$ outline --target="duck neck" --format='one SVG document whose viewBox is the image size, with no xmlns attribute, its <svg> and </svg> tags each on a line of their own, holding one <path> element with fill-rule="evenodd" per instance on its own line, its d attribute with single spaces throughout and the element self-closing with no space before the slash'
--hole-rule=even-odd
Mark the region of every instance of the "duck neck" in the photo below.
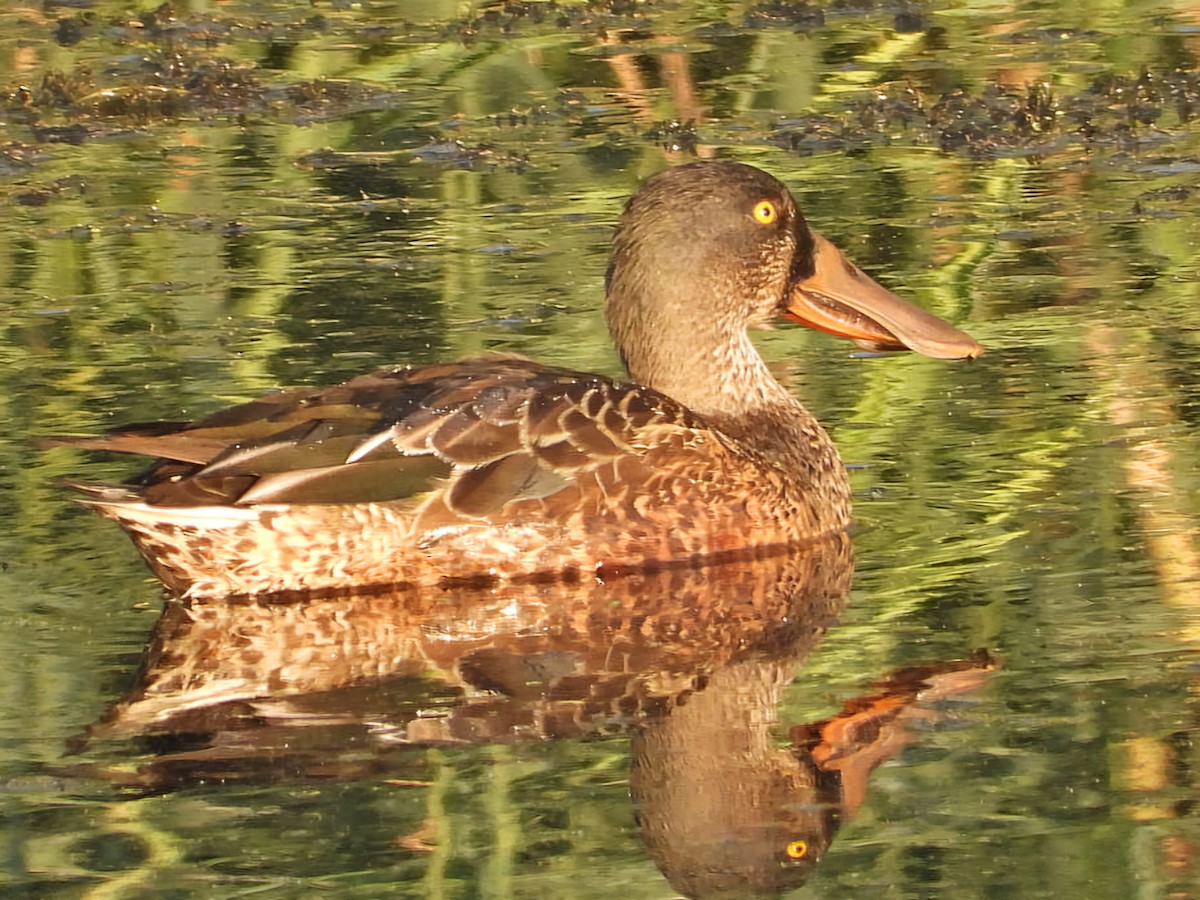
<svg viewBox="0 0 1200 900">
<path fill-rule="evenodd" d="M 644 343 L 623 352 L 630 377 L 672 397 L 693 411 L 713 420 L 727 421 L 775 410 L 797 411 L 801 406 L 773 376 L 745 331 L 716 335 L 707 340 L 693 329 L 680 329 L 676 325 L 678 340 L 656 342 L 652 345 Z"/>
<path fill-rule="evenodd" d="M 718 315 L 687 318 L 661 314 L 671 306 L 661 302 L 638 304 L 636 316 L 626 316 L 619 299 L 610 295 L 610 320 L 612 333 L 631 379 L 660 391 L 700 415 L 735 440 L 741 440 L 770 455 L 784 460 L 803 453 L 811 454 L 814 442 L 833 448 L 818 423 L 786 388 L 772 375 L 741 322 L 734 323 Z"/>
</svg>

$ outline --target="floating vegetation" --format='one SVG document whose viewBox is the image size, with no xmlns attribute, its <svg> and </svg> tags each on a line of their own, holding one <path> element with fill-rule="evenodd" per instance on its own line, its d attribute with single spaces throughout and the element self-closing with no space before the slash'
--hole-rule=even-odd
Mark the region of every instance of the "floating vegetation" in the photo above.
<svg viewBox="0 0 1200 900">
<path fill-rule="evenodd" d="M 1152 127 L 1160 137 L 1189 124 L 1200 102 L 1200 72 L 1171 71 L 1158 76 L 1144 70 L 1138 77 L 1103 73 L 1085 91 L 1059 96 L 1047 83 L 1035 82 L 1020 88 L 991 84 L 976 92 L 959 89 L 934 96 L 910 84 L 886 86 L 854 101 L 841 115 L 819 114 L 786 121 L 770 136 L 773 144 L 805 154 L 866 148 L 887 143 L 929 144 L 949 153 L 961 152 L 975 158 L 1052 153 L 1071 145 L 1107 143 L 1123 146 L 1137 144 L 1141 134 Z"/>
</svg>

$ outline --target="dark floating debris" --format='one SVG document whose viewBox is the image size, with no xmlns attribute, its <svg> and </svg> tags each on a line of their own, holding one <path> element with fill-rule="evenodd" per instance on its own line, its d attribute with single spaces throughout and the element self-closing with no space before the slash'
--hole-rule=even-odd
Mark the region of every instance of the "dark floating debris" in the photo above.
<svg viewBox="0 0 1200 900">
<path fill-rule="evenodd" d="M 789 2 L 789 0 L 771 0 L 769 2 L 756 5 L 747 12 L 745 21 L 748 26 L 762 28 L 768 27 L 775 28 L 785 27 L 798 31 L 806 31 L 822 27 L 825 23 L 825 14 L 823 9 L 806 2 Z"/>
<path fill-rule="evenodd" d="M 699 143 L 699 137 L 694 119 L 683 122 L 676 120 L 657 122 L 646 132 L 645 136 L 648 140 L 661 145 L 666 151 L 682 153 L 691 156 L 698 156 L 697 148 Z"/>
<path fill-rule="evenodd" d="M 134 49 L 101 73 L 81 64 L 68 71 L 48 71 L 37 80 L 0 88 L 0 109 L 12 122 L 26 124 L 36 145 L 74 144 L 126 134 L 163 120 L 227 120 L 260 115 L 301 124 L 392 107 L 411 100 L 407 92 L 352 79 L 322 79 L 282 84 L 277 70 L 287 68 L 287 54 L 306 34 L 323 33 L 337 23 L 321 12 L 282 22 L 252 22 L 217 14 L 193 14 L 169 2 L 141 12 L 110 15 L 91 9 L 85 0 L 56 0 L 57 18 L 46 23 L 46 37 L 65 47 L 99 39 Z M 1107 145 L 1131 152 L 1184 130 L 1200 109 L 1200 75 L 1187 59 L 1183 68 L 1126 74 L 1102 73 L 1085 89 L 1069 95 L 1039 83 L 935 92 L 916 70 L 908 82 L 883 73 L 884 84 L 838 98 L 839 106 L 778 123 L 768 140 L 795 153 L 855 152 L 894 143 L 925 145 L 976 158 L 1049 155 L 1073 146 Z M 409 28 L 376 26 L 366 35 L 372 47 L 417 40 L 494 41 L 520 31 L 567 29 L 602 39 L 600 46 L 621 49 L 653 38 L 646 0 L 594 0 L 581 4 L 541 0 L 494 0 L 480 4 L 458 20 Z M 872 13 L 891 16 L 894 32 L 918 34 L 927 50 L 935 50 L 942 34 L 915 0 L 761 0 L 748 7 L 740 26 L 733 20 L 698 28 L 695 35 L 735 36 L 751 29 L 821 29 L 827 18 Z M 468 168 L 485 164 L 526 168 L 524 156 L 491 144 L 436 135 L 412 152 L 416 159 L 433 165 Z M 581 114 L 562 91 L 559 108 L 540 105 L 492 115 L 494 126 L 516 128 L 569 120 Z M 668 120 L 654 124 L 641 136 L 679 154 L 696 155 L 701 139 L 692 121 Z M 263 41 L 274 48 L 262 68 L 213 52 L 234 39 Z M 1040 28 L 1004 37 L 1011 44 L 1098 39 L 1092 32 Z"/>
<path fill-rule="evenodd" d="M 1168 135 L 1171 128 L 1187 125 L 1200 107 L 1200 72 L 1178 70 L 1161 74 L 1144 71 L 1139 76 L 1099 75 L 1087 89 L 1073 95 L 1059 96 L 1046 84 L 1032 83 L 1022 88 L 990 85 L 975 94 L 961 89 L 933 96 L 910 84 L 894 85 L 863 98 L 841 115 L 817 114 L 781 123 L 770 139 L 774 144 L 805 155 L 821 152 L 849 151 L 898 142 L 935 145 L 947 153 L 965 153 L 975 158 L 1046 154 L 1070 144 L 1105 143 L 1136 147 L 1149 130 Z"/>
</svg>

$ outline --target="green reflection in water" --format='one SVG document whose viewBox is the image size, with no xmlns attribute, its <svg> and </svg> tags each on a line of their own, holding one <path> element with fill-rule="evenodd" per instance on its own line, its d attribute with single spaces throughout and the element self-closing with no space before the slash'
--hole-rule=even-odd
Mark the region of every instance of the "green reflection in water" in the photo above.
<svg viewBox="0 0 1200 900">
<path fill-rule="evenodd" d="M 458 3 L 312 7 L 267 3 L 177 4 L 174 17 L 101 1 L 88 6 L 0 11 L 1 246 L 0 419 L 0 608 L 3 612 L 0 751 L 6 855 L 0 885 L 15 896 L 197 894 L 267 888 L 276 896 L 397 891 L 412 896 L 669 896 L 631 825 L 623 738 L 402 754 L 414 787 L 358 781 L 198 788 L 163 797 L 117 801 L 95 780 L 43 779 L 70 738 L 127 688 L 160 598 L 122 536 L 68 504 L 56 478 L 121 478 L 128 464 L 28 449 L 30 437 L 132 420 L 192 417 L 280 385 L 328 383 L 374 366 L 505 349 L 612 375 L 618 371 L 600 313 L 609 228 L 637 180 L 667 164 L 660 145 L 674 141 L 763 165 L 792 185 L 814 223 L 878 277 L 979 336 L 990 354 L 967 368 L 914 359 L 862 360 L 822 336 L 788 329 L 763 336 L 766 353 L 824 419 L 856 472 L 859 580 L 848 612 L 800 673 L 781 714 L 786 723 L 821 717 L 895 666 L 993 648 L 1005 664 L 954 728 L 925 735 L 874 776 L 870 795 L 802 893 L 809 896 L 921 895 L 1059 897 L 1187 896 L 1196 886 L 1200 836 L 1194 812 L 1198 413 L 1197 14 L 1181 4 L 936 4 L 906 23 L 887 8 L 825 9 L 824 24 L 786 4 L 475 7 Z M 123 745 L 100 762 L 134 768 L 139 757 Z"/>
</svg>

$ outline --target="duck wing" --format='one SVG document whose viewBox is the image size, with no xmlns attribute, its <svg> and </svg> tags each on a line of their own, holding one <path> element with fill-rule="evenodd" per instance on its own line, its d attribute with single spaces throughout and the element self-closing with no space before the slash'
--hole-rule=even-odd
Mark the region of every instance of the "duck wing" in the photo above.
<svg viewBox="0 0 1200 900">
<path fill-rule="evenodd" d="M 95 437 L 55 438 L 54 443 L 152 456 L 158 460 L 129 490 L 141 503 L 166 507 L 387 502 L 436 493 L 438 502 L 424 507 L 456 519 L 488 519 L 513 500 L 544 500 L 576 486 L 580 475 L 628 459 L 622 471 L 626 479 L 651 470 L 641 462 L 647 453 L 684 446 L 699 429 L 697 419 L 682 406 L 649 388 L 539 364 L 522 357 L 493 355 L 458 363 L 382 370 L 329 388 L 282 392 L 224 410 L 193 424 L 140 424 Z"/>
</svg>

